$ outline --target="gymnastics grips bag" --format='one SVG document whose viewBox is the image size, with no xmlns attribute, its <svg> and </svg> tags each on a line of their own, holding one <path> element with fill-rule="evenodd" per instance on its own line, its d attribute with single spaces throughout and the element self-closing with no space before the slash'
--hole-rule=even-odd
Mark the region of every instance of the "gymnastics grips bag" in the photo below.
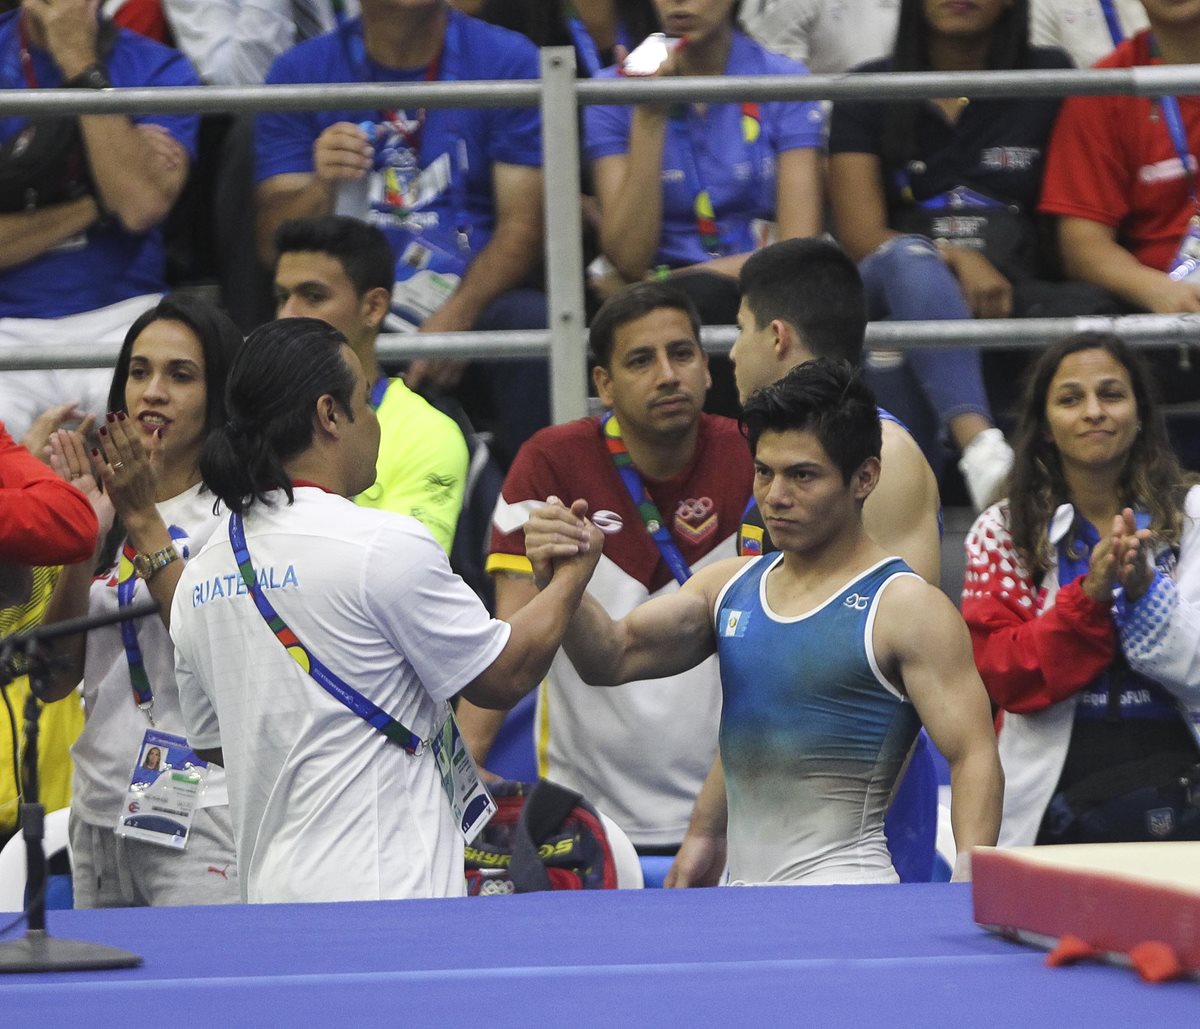
<svg viewBox="0 0 1200 1029">
<path fill-rule="evenodd" d="M 475 842 L 465 848 L 467 891 L 471 896 L 581 889 L 615 889 L 617 884 L 616 864 L 598 811 L 578 794 L 543 778 L 532 784 L 506 781 L 490 786 L 498 810 Z"/>
</svg>

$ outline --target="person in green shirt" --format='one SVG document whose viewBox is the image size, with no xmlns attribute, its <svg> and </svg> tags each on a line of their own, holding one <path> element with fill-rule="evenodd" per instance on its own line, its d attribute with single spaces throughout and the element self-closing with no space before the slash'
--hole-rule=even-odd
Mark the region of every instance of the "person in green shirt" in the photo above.
<svg viewBox="0 0 1200 1029">
<path fill-rule="evenodd" d="M 318 317 L 343 333 L 362 365 L 368 381 L 372 383 L 372 402 L 382 429 L 375 484 L 353 499 L 361 505 L 410 515 L 422 522 L 449 554 L 462 506 L 468 467 L 468 445 L 457 423 L 407 387 L 402 379 L 385 376 L 376 357 L 376 340 L 389 307 L 394 277 L 394 256 L 385 238 L 376 228 L 351 217 L 328 216 L 287 221 L 276 231 L 274 285 L 277 317 Z"/>
</svg>

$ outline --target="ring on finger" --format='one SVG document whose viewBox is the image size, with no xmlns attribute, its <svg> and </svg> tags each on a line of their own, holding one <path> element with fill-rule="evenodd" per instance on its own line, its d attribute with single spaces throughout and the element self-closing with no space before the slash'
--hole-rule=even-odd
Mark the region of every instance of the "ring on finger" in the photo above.
<svg viewBox="0 0 1200 1029">
<path fill-rule="evenodd" d="M 124 466 L 123 462 L 119 461 L 112 464 L 113 470 L 121 470 Z"/>
</svg>

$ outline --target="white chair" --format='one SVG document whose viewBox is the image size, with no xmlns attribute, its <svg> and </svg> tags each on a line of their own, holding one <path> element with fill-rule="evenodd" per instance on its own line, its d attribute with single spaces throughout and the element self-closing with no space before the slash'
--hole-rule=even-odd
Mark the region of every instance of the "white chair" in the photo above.
<svg viewBox="0 0 1200 1029">
<path fill-rule="evenodd" d="M 19 912 L 25 909 L 26 873 L 26 847 L 22 835 L 19 831 L 0 851 L 0 912 Z M 47 813 L 45 817 L 43 846 L 47 861 L 55 854 L 65 850 L 70 856 L 68 831 L 70 808 L 66 808 Z"/>
<path fill-rule="evenodd" d="M 601 819 L 613 856 L 617 874 L 617 889 L 641 889 L 644 885 L 643 873 L 639 857 L 632 843 L 622 829 L 606 814 L 600 812 Z"/>
</svg>

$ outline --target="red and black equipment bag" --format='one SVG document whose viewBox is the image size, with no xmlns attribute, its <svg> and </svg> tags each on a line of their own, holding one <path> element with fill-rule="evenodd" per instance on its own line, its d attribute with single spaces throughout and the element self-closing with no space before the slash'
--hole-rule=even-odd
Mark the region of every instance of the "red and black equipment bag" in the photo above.
<svg viewBox="0 0 1200 1029">
<path fill-rule="evenodd" d="M 536 783 L 502 782 L 490 786 L 498 810 L 473 845 L 465 850 L 468 895 L 491 895 L 555 890 L 616 889 L 617 881 L 615 862 L 599 812 L 578 794 L 543 778 Z"/>
</svg>

